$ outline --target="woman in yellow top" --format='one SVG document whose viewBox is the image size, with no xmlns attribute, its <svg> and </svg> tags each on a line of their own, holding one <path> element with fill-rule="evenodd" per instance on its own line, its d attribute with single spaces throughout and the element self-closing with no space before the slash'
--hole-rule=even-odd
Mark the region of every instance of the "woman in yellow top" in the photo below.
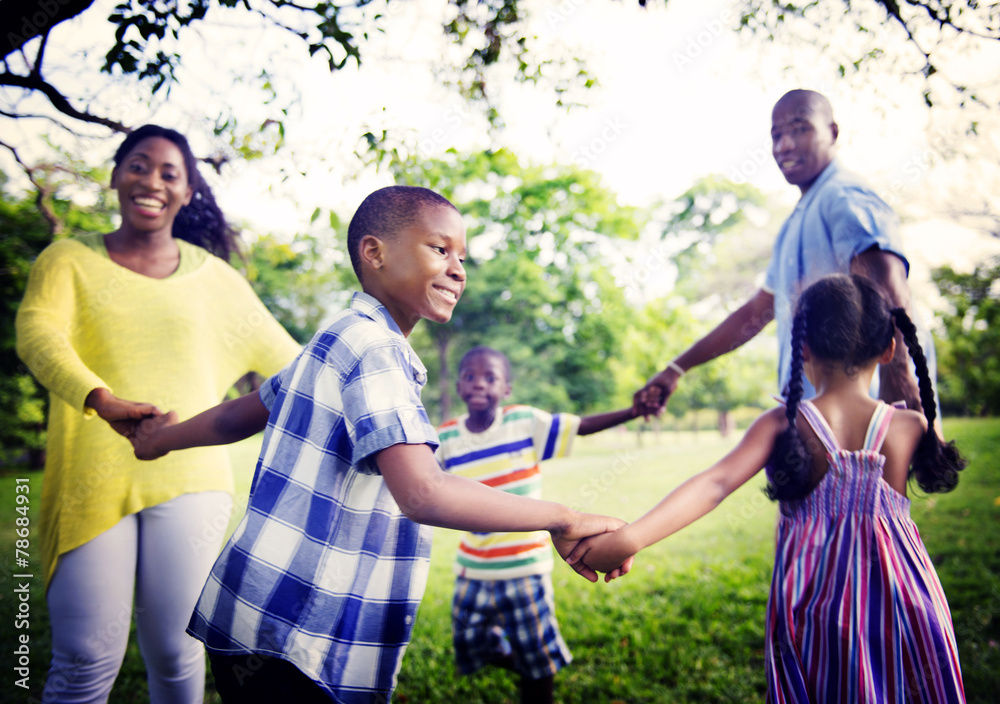
<svg viewBox="0 0 1000 704">
<path fill-rule="evenodd" d="M 300 347 L 270 315 L 244 279 L 226 262 L 237 246 L 237 233 L 228 226 L 182 134 L 149 124 L 130 133 L 116 152 L 111 182 L 120 200 L 121 226 L 113 232 L 60 240 L 45 249 L 34 264 L 17 318 L 18 354 L 50 393 L 47 457 L 42 494 L 40 535 L 53 637 L 53 657 L 43 696 L 44 701 L 106 702 L 124 656 L 133 608 L 153 702 L 200 703 L 204 695 L 204 656 L 201 644 L 185 634 L 186 625 L 225 533 L 232 504 L 233 481 L 226 448 L 199 448 L 146 463 L 136 460 L 126 437 L 139 420 L 169 407 L 185 418 L 217 404 L 234 382 L 250 370 L 269 376 L 294 358 Z"/>
</svg>

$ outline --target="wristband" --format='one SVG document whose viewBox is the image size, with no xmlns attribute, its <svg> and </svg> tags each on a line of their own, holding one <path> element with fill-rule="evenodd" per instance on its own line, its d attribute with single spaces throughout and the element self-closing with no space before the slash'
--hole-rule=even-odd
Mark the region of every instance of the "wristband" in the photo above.
<svg viewBox="0 0 1000 704">
<path fill-rule="evenodd" d="M 669 369 L 671 369 L 677 373 L 678 377 L 682 377 L 685 373 L 685 370 L 681 367 L 674 361 L 669 361 L 666 366 Z"/>
</svg>

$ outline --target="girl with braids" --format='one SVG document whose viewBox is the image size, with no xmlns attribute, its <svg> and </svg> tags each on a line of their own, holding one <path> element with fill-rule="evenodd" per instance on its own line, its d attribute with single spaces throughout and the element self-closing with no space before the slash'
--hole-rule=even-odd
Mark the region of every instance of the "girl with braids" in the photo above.
<svg viewBox="0 0 1000 704">
<path fill-rule="evenodd" d="M 909 515 L 907 480 L 912 475 L 924 491 L 943 492 L 953 489 L 964 463 L 953 444 L 944 444 L 933 430 L 935 411 L 932 387 L 913 324 L 902 309 L 892 310 L 867 278 L 837 274 L 822 278 L 802 293 L 793 324 L 793 354 L 790 393 L 785 406 L 766 412 L 754 422 L 736 448 L 715 465 L 685 482 L 638 520 L 616 532 L 585 539 L 566 559 L 601 571 L 614 570 L 629 556 L 694 522 L 766 466 L 769 496 L 780 501 L 776 556 L 767 614 L 766 653 L 768 701 L 781 703 L 904 702 L 965 702 L 950 609 L 930 558 Z M 869 396 L 869 385 L 877 365 L 893 359 L 896 326 L 902 331 L 917 369 L 925 413 L 892 407 Z M 801 400 L 803 375 L 818 389 L 815 399 Z"/>
<path fill-rule="evenodd" d="M 111 183 L 118 193 L 122 220 L 117 230 L 56 241 L 43 251 L 33 266 L 16 321 L 18 355 L 50 393 L 46 465 L 41 500 L 40 543 L 53 638 L 53 658 L 42 698 L 46 701 L 106 702 L 125 653 L 134 601 L 138 638 L 148 673 L 151 702 L 200 703 L 204 696 L 204 650 L 184 630 L 225 534 L 232 503 L 233 482 L 226 448 L 203 448 L 172 454 L 154 462 L 138 462 L 127 439 L 143 418 L 160 414 L 159 408 L 175 408 L 184 418 L 216 405 L 235 381 L 251 370 L 271 376 L 297 355 L 299 347 L 270 314 L 228 260 L 237 250 L 237 238 L 200 175 L 186 139 L 175 131 L 149 124 L 129 134 L 115 155 Z"/>
</svg>

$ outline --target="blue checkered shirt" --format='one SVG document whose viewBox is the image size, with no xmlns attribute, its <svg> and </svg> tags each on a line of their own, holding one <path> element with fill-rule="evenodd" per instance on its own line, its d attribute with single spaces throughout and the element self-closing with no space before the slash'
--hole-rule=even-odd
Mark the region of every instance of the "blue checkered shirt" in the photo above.
<svg viewBox="0 0 1000 704">
<path fill-rule="evenodd" d="M 271 411 L 245 515 L 215 564 L 187 629 L 214 653 L 266 653 L 291 662 L 343 704 L 388 702 L 426 584 L 432 531 L 405 518 L 389 492 L 372 458 L 378 451 L 399 443 L 437 445 L 437 436 L 418 397 L 426 378 L 425 369 L 384 307 L 367 294 L 356 293 L 350 307 L 314 337 L 295 361 L 264 384 L 259 396 Z"/>
</svg>

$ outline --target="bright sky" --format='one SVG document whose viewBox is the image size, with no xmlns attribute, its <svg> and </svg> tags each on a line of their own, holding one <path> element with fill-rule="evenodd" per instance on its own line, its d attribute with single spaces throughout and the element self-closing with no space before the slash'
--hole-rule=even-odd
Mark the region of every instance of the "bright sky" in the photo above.
<svg viewBox="0 0 1000 704">
<path fill-rule="evenodd" d="M 962 121 L 949 118 L 930 126 L 917 80 L 889 70 L 852 80 L 835 80 L 838 56 L 818 49 L 825 32 L 839 31 L 836 44 L 848 54 L 865 41 L 844 26 L 824 27 L 795 44 L 740 38 L 731 29 L 738 17 L 732 0 L 670 0 L 666 7 L 640 8 L 635 0 L 526 0 L 537 55 L 582 57 L 600 86 L 580 95 L 589 106 L 568 112 L 553 105 L 552 91 L 493 77 L 506 128 L 492 140 L 476 112 L 440 83 L 431 66 L 454 50 L 441 35 L 444 0 L 392 1 L 383 28 L 362 51 L 364 65 L 330 74 L 321 56 L 312 60 L 280 30 L 266 29 L 241 13 L 215 13 L 221 27 L 199 29 L 183 46 L 185 65 L 168 100 L 158 95 L 153 106 L 144 105 L 142 93 L 127 82 L 93 84 L 95 112 L 106 106 L 131 125 L 153 120 L 185 131 L 200 154 L 215 149 L 209 119 L 225 111 L 247 130 L 269 118 L 285 119 L 287 148 L 282 157 L 237 164 L 212 182 L 224 211 L 262 231 L 294 232 L 303 230 L 317 205 L 348 215 L 368 192 L 388 182 L 386 174 L 368 172 L 355 179 L 359 134 L 387 129 L 430 157 L 450 147 L 469 150 L 507 145 L 525 161 L 571 163 L 597 170 L 623 202 L 642 204 L 679 195 L 699 177 L 713 173 L 748 182 L 773 196 L 774 202 L 789 209 L 799 193 L 782 179 L 770 155 L 770 110 L 775 100 L 792 87 L 809 87 L 829 95 L 841 128 L 840 156 L 849 167 L 863 174 L 903 214 L 905 244 L 913 261 L 913 284 L 926 280 L 928 267 L 950 262 L 963 268 L 988 253 L 1000 253 L 1000 241 L 959 226 L 939 213 L 963 197 L 968 209 L 999 190 L 997 160 L 977 178 L 934 166 L 931 145 L 963 148 Z M 115 0 L 98 0 L 97 7 L 55 35 L 48 62 L 59 51 L 95 72 L 103 57 L 73 44 L 102 36 L 99 46 L 110 46 L 111 28 L 104 20 Z M 962 80 L 1000 79 L 1000 55 L 992 46 L 951 62 Z M 44 153 L 38 134 L 49 129 L 42 121 L 16 125 L 4 120 L 3 128 L 29 161 Z M 257 65 L 268 69 L 279 98 L 270 105 L 262 104 Z M 95 161 L 108 160 L 114 145 L 104 142 L 94 148 Z M 976 183 L 954 198 L 949 189 L 964 181 Z M 13 173 L 7 153 L 1 155 L 0 166 Z M 993 151 L 1000 155 L 999 129 L 993 135 Z M 73 78 L 57 74 L 52 79 L 64 86 Z M 233 80 L 234 70 L 245 71 L 245 80 Z"/>
</svg>

